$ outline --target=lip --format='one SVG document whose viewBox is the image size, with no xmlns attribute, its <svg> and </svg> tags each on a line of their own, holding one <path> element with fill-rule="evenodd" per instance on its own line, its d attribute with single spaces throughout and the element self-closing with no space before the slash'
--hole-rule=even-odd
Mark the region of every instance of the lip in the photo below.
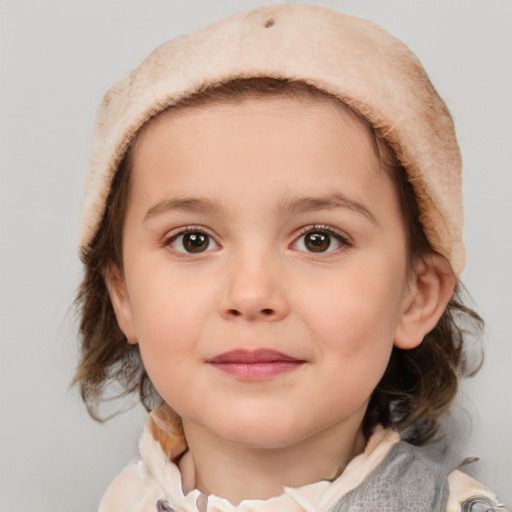
<svg viewBox="0 0 512 512">
<path fill-rule="evenodd" d="M 206 362 L 221 371 L 243 380 L 261 380 L 277 376 L 281 374 L 290 372 L 300 367 L 305 361 L 293 357 L 271 349 L 248 350 L 244 349 L 240 349 L 223 353 L 207 360 Z"/>
</svg>

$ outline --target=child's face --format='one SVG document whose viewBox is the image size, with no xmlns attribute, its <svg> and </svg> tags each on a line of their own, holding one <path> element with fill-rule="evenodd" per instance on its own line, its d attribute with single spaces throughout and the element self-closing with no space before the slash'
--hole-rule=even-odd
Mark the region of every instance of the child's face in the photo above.
<svg viewBox="0 0 512 512">
<path fill-rule="evenodd" d="M 162 115 L 145 129 L 134 154 L 132 182 L 123 240 L 124 278 L 113 295 L 118 319 L 130 342 L 139 344 L 145 367 L 160 395 L 182 416 L 185 429 L 197 427 L 213 436 L 245 445 L 275 448 L 310 439 L 330 430 L 359 429 L 370 395 L 384 373 L 408 301 L 406 237 L 396 192 L 389 176 L 379 166 L 367 128 L 361 121 L 327 101 L 276 98 L 247 100 L 231 104 L 215 104 Z"/>
</svg>

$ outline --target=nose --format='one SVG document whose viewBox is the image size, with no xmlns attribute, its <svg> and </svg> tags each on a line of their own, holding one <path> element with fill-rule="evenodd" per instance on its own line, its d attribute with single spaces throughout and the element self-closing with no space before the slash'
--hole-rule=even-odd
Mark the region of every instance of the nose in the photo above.
<svg viewBox="0 0 512 512">
<path fill-rule="evenodd" d="M 249 321 L 280 321 L 289 314 L 289 305 L 286 297 L 282 275 L 276 264 L 272 262 L 270 257 L 253 257 L 242 257 L 235 261 L 227 262 L 227 275 L 224 292 L 219 305 L 221 318 L 228 319 L 242 318 Z"/>
</svg>

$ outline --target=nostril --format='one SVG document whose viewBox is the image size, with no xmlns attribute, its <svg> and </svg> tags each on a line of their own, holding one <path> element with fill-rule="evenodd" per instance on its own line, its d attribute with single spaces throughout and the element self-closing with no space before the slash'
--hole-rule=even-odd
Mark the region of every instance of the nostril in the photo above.
<svg viewBox="0 0 512 512">
<path fill-rule="evenodd" d="M 228 309 L 228 314 L 232 316 L 240 316 L 241 314 L 241 312 L 235 309 L 230 309 L 229 311 Z"/>
<path fill-rule="evenodd" d="M 265 316 L 269 316 L 273 314 L 275 312 L 271 309 L 266 308 L 268 309 L 263 309 L 262 312 Z"/>
</svg>

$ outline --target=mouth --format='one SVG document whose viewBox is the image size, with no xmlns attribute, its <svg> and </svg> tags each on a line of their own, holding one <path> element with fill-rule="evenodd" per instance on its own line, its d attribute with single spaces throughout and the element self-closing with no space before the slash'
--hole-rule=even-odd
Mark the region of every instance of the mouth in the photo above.
<svg viewBox="0 0 512 512">
<path fill-rule="evenodd" d="M 219 355 L 207 360 L 206 362 L 221 371 L 243 380 L 261 380 L 272 377 L 295 370 L 306 362 L 274 350 L 266 349 L 261 349 L 253 351 L 241 349 L 227 352 Z"/>
</svg>

